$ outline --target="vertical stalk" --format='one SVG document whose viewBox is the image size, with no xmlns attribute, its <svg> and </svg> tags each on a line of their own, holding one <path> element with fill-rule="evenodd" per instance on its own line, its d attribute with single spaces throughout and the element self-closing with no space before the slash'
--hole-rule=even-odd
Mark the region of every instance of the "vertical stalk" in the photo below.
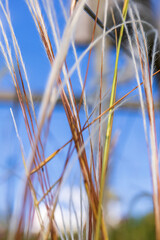
<svg viewBox="0 0 160 240">
<path fill-rule="evenodd" d="M 109 153 L 111 139 L 113 120 L 113 114 L 114 116 L 113 110 L 110 110 L 109 113 L 108 122 L 107 127 L 105 144 L 104 151 L 102 167 L 102 172 L 100 186 L 99 202 L 98 209 L 98 214 L 97 218 L 95 236 L 95 240 L 98 240 L 100 235 L 100 231 L 102 215 L 102 205 L 104 189 L 106 176 L 106 170 L 108 165 Z M 117 83 L 117 73 L 119 57 L 120 50 L 123 34 L 124 29 L 124 25 L 122 25 L 120 32 L 120 34 L 117 49 L 115 66 L 114 75 L 113 79 L 111 95 L 110 100 L 110 108 L 115 102 L 116 93 Z M 123 17 L 125 21 L 127 13 L 128 8 L 129 0 L 124 0 L 123 11 Z"/>
</svg>

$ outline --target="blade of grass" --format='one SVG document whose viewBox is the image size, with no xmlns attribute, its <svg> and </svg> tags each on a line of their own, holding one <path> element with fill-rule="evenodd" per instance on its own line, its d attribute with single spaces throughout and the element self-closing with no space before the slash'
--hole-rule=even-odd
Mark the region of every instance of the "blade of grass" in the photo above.
<svg viewBox="0 0 160 240">
<path fill-rule="evenodd" d="M 96 224 L 95 239 L 96 240 L 98 240 L 100 235 L 100 230 L 102 215 L 102 211 L 101 206 L 102 208 L 103 195 L 105 183 L 106 171 L 108 163 L 109 153 L 111 137 L 113 120 L 113 115 L 114 115 L 113 111 L 109 111 L 108 123 L 107 128 L 106 135 L 106 139 L 105 143 L 103 159 L 102 168 L 102 173 L 100 187 L 99 203 L 98 210 L 98 216 Z M 116 58 L 114 74 L 113 80 L 112 87 L 110 102 L 110 106 L 112 106 L 115 102 L 116 91 L 117 81 L 117 75 L 119 56 L 120 50 L 123 33 L 124 29 L 124 25 L 123 24 L 120 31 L 120 35 L 117 48 Z M 123 11 L 123 15 L 125 21 L 127 13 L 128 8 L 129 0 L 125 0 L 124 2 Z"/>
</svg>

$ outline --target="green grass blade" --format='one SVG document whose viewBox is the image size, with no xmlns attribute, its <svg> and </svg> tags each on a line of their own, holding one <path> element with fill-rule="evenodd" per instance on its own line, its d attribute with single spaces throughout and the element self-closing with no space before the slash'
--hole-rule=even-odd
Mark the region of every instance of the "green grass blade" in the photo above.
<svg viewBox="0 0 160 240">
<path fill-rule="evenodd" d="M 95 236 L 95 240 L 98 240 L 100 235 L 100 231 L 102 214 L 102 207 L 103 195 L 105 183 L 106 175 L 106 171 L 108 163 L 109 153 L 112 130 L 113 118 L 114 113 L 113 110 L 110 110 L 108 119 L 108 123 L 107 127 L 105 144 L 104 151 L 102 167 L 102 171 L 100 187 L 99 203 L 98 210 L 98 214 L 97 219 Z M 120 31 L 120 35 L 118 43 L 116 57 L 114 74 L 112 86 L 112 88 L 110 100 L 110 107 L 114 104 L 115 100 L 117 84 L 117 72 L 118 66 L 119 56 L 121 45 L 123 34 L 124 29 L 124 25 L 123 24 Z M 123 17 L 125 21 L 127 13 L 128 8 L 129 0 L 125 0 L 124 2 L 123 11 Z"/>
</svg>

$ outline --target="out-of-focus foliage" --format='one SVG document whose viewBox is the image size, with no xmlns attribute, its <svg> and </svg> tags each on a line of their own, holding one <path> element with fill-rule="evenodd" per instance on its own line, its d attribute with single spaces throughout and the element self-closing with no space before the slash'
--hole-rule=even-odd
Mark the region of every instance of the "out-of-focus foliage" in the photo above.
<svg viewBox="0 0 160 240">
<path fill-rule="evenodd" d="M 109 240 L 155 240 L 155 228 L 154 215 L 152 214 L 151 214 L 139 219 L 131 218 L 122 220 L 122 221 L 118 226 L 118 227 L 113 229 L 109 229 Z M 33 236 L 29 238 L 25 237 L 22 239 L 26 240 L 27 239 L 32 240 L 37 239 L 38 234 Z M 7 236 L 6 235 L 8 234 L 2 234 L 0 239 L 5 240 Z M 74 240 L 78 239 L 78 234 L 74 233 Z M 71 237 L 68 233 L 68 238 L 71 239 Z M 84 239 L 86 239 L 85 234 L 84 235 Z"/>
<path fill-rule="evenodd" d="M 154 218 L 153 214 L 150 214 L 141 219 L 137 219 L 131 218 L 132 219 L 123 220 L 119 226 L 115 229 L 110 230 L 110 240 L 155 240 L 155 225 Z"/>
</svg>

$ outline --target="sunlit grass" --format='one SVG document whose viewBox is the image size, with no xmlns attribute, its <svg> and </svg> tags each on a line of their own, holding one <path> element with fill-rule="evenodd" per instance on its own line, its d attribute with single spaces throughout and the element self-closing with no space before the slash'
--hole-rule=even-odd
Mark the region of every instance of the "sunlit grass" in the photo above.
<svg viewBox="0 0 160 240">
<path fill-rule="evenodd" d="M 24 152 L 24 147 L 14 115 L 12 108 L 11 113 L 17 137 L 19 141 L 25 172 L 24 194 L 21 200 L 20 209 L 18 217 L 13 214 L 10 225 L 15 224 L 14 229 L 9 229 L 9 239 L 32 239 L 32 227 L 36 215 L 40 228 L 39 232 L 33 239 L 96 239 L 122 239 L 128 238 L 127 231 L 131 232 L 133 226 L 133 235 L 137 240 L 142 234 L 134 229 L 138 221 L 129 219 L 126 227 L 123 221 L 114 232 L 107 225 L 105 216 L 104 197 L 106 177 L 109 173 L 108 163 L 110 159 L 112 136 L 112 128 L 114 119 L 114 111 L 128 99 L 126 98 L 138 88 L 145 135 L 152 176 L 154 213 L 155 219 L 151 224 L 155 223 L 155 231 L 151 230 L 152 234 L 156 233 L 156 239 L 160 240 L 160 193 L 158 159 L 158 152 L 152 84 L 152 77 L 159 73 L 154 71 L 154 61 L 156 53 L 157 34 L 153 43 L 152 64 L 149 61 L 147 40 L 138 11 L 135 5 L 129 4 L 129 0 L 125 0 L 122 12 L 116 2 L 115 4 L 122 18 L 122 22 L 106 31 L 105 24 L 102 34 L 96 38 L 96 27 L 100 2 L 98 0 L 91 43 L 78 58 L 74 41 L 74 32 L 87 0 L 81 0 L 76 5 L 73 0 L 72 13 L 69 17 L 61 0 L 60 2 L 66 25 L 61 40 L 59 34 L 59 28 L 53 3 L 46 0 L 25 0 L 34 22 L 50 64 L 51 70 L 44 90 L 39 112 L 37 117 L 35 110 L 32 94 L 23 58 L 12 25 L 9 9 L 8 0 L 5 7 L 0 0 L 0 6 L 7 21 L 11 34 L 5 32 L 2 21 L 0 21 L 0 29 L 2 36 L 0 43 L 0 48 L 14 84 L 24 120 L 25 126 L 30 145 L 30 151 L 26 158 Z M 77 226 L 77 233 L 73 228 L 71 221 L 70 228 L 66 230 L 65 215 L 60 207 L 60 213 L 64 229 L 62 233 L 56 218 L 56 211 L 60 204 L 59 200 L 63 190 L 63 185 L 68 175 L 72 175 L 75 161 L 79 161 L 80 175 L 80 189 L 79 193 L 80 205 L 80 216 L 72 200 L 72 186 L 69 200 L 70 216 L 72 210 Z M 45 156 L 45 146 L 50 130 L 51 120 L 54 116 L 55 107 L 60 97 L 72 137 L 49 156 Z M 120 99 L 116 99 L 117 84 L 119 80 L 118 69 L 119 57 L 122 44 L 124 30 L 128 40 L 128 49 L 131 56 L 136 79 L 135 88 L 129 90 Z M 102 106 L 105 98 L 102 94 L 105 50 L 105 40 L 111 32 L 115 32 L 116 44 L 116 56 L 113 75 L 112 88 L 110 94 L 110 101 L 103 112 Z M 97 90 L 99 97 L 98 102 L 93 102 L 92 113 L 88 109 L 88 104 L 86 95 L 86 84 L 88 80 L 88 72 L 93 48 L 102 40 L 101 65 L 100 81 Z M 67 146 L 68 148 L 63 167 L 58 178 L 51 181 L 47 165 L 55 159 Z M 77 102 L 72 82 L 72 75 L 74 71 L 78 71 L 78 78 L 81 88 L 80 97 Z M 73 66 L 69 69 L 66 58 L 70 47 L 72 48 L 75 59 Z M 88 53 L 88 61 L 84 79 L 82 78 L 80 61 Z M 105 144 L 102 140 L 104 136 L 102 129 L 105 124 L 106 137 Z M 85 114 L 86 121 L 82 124 L 80 112 Z M 133 37 L 128 30 L 128 23 L 133 27 Z M 150 226 L 144 217 L 142 226 Z M 88 130 L 87 141 L 83 135 Z M 128 13 L 131 19 L 125 21 Z M 117 37 L 117 31 L 120 27 L 120 35 Z M 48 25 L 52 35 L 48 34 Z M 39 188 L 40 195 L 37 191 L 37 183 Z M 95 151 L 93 141 L 97 145 Z M 149 117 L 149 127 L 146 121 Z M 105 11 L 108 7 L 106 0 Z M 141 92 L 144 87 L 144 94 Z M 134 37 L 134 47 L 132 42 Z M 26 80 L 27 88 L 24 83 Z M 42 216 L 45 212 L 46 217 Z M 56 47 L 56 53 L 53 52 Z M 105 20 L 107 12 L 105 12 Z"/>
</svg>

